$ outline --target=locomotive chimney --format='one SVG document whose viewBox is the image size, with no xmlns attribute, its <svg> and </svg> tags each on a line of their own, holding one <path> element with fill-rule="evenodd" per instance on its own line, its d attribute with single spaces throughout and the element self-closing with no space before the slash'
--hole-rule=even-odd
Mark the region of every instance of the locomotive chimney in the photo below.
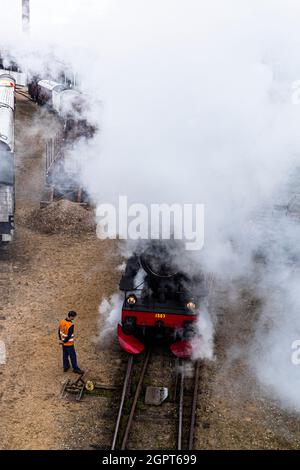
<svg viewBox="0 0 300 470">
<path fill-rule="evenodd" d="M 23 32 L 28 34 L 30 29 L 30 0 L 22 0 L 22 22 Z"/>
</svg>

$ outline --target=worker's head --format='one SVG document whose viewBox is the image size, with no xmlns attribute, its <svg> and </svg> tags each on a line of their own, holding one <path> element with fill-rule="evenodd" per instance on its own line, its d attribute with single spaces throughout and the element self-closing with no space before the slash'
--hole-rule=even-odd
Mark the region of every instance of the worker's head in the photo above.
<svg viewBox="0 0 300 470">
<path fill-rule="evenodd" d="M 74 320 L 77 315 L 78 314 L 74 311 L 69 311 L 68 313 L 68 317 L 70 320 Z"/>
</svg>

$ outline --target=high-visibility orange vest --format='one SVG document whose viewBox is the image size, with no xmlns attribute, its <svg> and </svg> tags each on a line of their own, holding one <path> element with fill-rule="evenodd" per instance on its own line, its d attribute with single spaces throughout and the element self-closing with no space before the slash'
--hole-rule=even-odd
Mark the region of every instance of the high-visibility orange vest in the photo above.
<svg viewBox="0 0 300 470">
<path fill-rule="evenodd" d="M 68 335 L 69 329 L 73 324 L 72 322 L 64 320 L 61 320 L 60 323 L 60 335 L 62 342 Z M 74 345 L 74 334 L 72 334 L 72 335 L 68 342 L 64 343 L 64 346 L 70 346 Z"/>
</svg>

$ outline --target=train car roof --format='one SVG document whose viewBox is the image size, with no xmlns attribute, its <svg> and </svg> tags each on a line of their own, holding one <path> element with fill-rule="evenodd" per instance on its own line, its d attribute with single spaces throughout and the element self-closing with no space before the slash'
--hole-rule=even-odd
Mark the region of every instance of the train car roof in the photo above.
<svg viewBox="0 0 300 470">
<path fill-rule="evenodd" d="M 69 94 L 81 95 L 81 92 L 76 89 L 72 88 L 64 88 L 63 92 Z"/>
<path fill-rule="evenodd" d="M 9 70 L 1 69 L 1 66 L 0 69 L 0 75 L 4 74 L 7 76 L 9 73 L 9 77 L 14 80 L 16 84 L 21 86 L 25 86 L 27 81 L 26 80 L 26 74 L 20 71 L 20 72 L 13 71 Z"/>
<path fill-rule="evenodd" d="M 54 81 L 48 80 L 40 80 L 38 83 L 38 85 L 47 89 L 50 91 L 57 89 L 57 90 L 65 88 L 64 87 L 64 85 Z"/>
<path fill-rule="evenodd" d="M 15 108 L 15 101 L 14 86 L 1 86 L 1 76 L 0 78 L 0 107 L 8 107 L 12 109 L 13 111 Z"/>
<path fill-rule="evenodd" d="M 8 80 L 12 81 L 14 85 L 16 84 L 16 80 L 15 79 L 11 74 L 6 72 L 5 70 L 2 74 L 0 70 L 0 80 Z"/>
</svg>

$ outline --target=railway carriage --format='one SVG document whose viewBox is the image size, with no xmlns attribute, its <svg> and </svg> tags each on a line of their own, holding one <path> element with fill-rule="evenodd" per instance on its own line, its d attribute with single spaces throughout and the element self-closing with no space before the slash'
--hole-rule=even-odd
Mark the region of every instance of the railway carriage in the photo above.
<svg viewBox="0 0 300 470">
<path fill-rule="evenodd" d="M 8 74 L 2 74 L 0 77 L 0 242 L 10 242 L 13 236 L 14 228 L 15 197 L 14 150 L 14 124 L 15 102 L 15 79 Z"/>
<path fill-rule="evenodd" d="M 36 96 L 36 100 L 39 105 L 44 106 L 42 105 L 47 105 L 50 109 L 54 109 L 53 102 L 53 98 L 55 94 L 59 93 L 65 88 L 64 85 L 58 83 L 54 81 L 48 80 L 40 80 L 37 85 Z"/>
<path fill-rule="evenodd" d="M 95 127 L 88 123 L 85 116 L 87 107 L 88 100 L 86 95 L 75 89 L 71 88 L 67 85 L 51 80 L 42 80 L 37 76 L 32 76 L 28 84 L 28 92 L 33 101 L 37 102 L 40 106 L 46 106 L 51 111 L 55 112 L 58 116 L 62 125 L 63 138 L 68 142 L 73 142 L 77 139 L 83 137 L 88 139 L 92 137 L 96 131 Z"/>
</svg>

